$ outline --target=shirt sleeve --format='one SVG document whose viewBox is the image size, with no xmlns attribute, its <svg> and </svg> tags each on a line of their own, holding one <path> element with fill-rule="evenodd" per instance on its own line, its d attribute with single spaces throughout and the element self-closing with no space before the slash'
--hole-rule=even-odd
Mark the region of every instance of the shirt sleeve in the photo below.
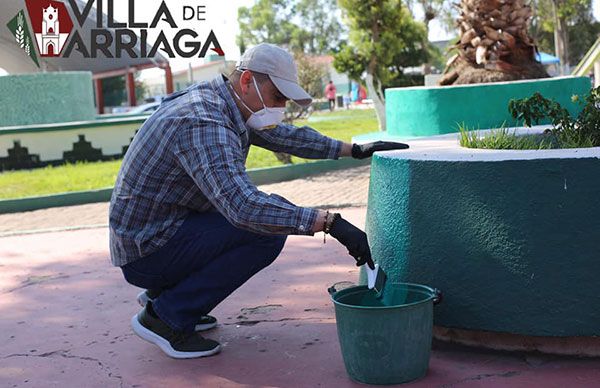
<svg viewBox="0 0 600 388">
<path fill-rule="evenodd" d="M 281 124 L 273 128 L 261 130 L 252 130 L 250 133 L 250 140 L 252 144 L 276 152 L 284 152 L 296 156 L 309 159 L 338 159 L 340 154 L 343 142 L 323 135 L 314 129 L 307 126 L 299 127 L 285 124 Z"/>
<path fill-rule="evenodd" d="M 239 135 L 227 127 L 214 125 L 200 125 L 182 131 L 177 140 L 175 155 L 182 167 L 217 210 L 234 226 L 260 233 L 271 234 L 286 234 L 313 235 L 312 228 L 318 213 L 316 209 L 298 207 L 281 197 L 273 194 L 269 195 L 260 191 L 250 180 L 245 170 L 244 159 Z"/>
</svg>

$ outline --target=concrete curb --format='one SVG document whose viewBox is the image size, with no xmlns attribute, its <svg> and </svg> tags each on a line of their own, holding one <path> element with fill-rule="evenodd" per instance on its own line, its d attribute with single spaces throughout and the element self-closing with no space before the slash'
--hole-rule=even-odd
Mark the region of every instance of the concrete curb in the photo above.
<svg viewBox="0 0 600 388">
<path fill-rule="evenodd" d="M 66 193 L 44 196 L 4 200 L 0 201 L 0 214 L 16 213 L 21 212 L 37 210 L 56 207 L 78 205 L 109 201 L 112 193 L 112 188 L 106 188 L 100 190 L 86 191 Z"/>
<path fill-rule="evenodd" d="M 513 352 L 536 352 L 556 355 L 582 357 L 600 357 L 600 338 L 596 336 L 570 336 L 566 337 L 536 336 L 532 336 L 498 332 L 482 331 L 451 328 L 440 326 L 434 326 L 433 333 L 436 340 L 473 347 Z"/>
<path fill-rule="evenodd" d="M 248 174 L 255 185 L 261 185 L 281 182 L 305 177 L 326 172 L 362 166 L 370 164 L 370 159 L 362 160 L 356 160 L 349 158 L 344 158 L 337 160 L 328 160 L 268 168 L 264 168 L 248 170 Z M 0 200 L 0 214 L 14 213 L 58 207 L 79 205 L 109 201 L 111 197 L 113 188 L 112 187 L 98 190 L 64 193 L 52 195 L 18 199 Z"/>
</svg>

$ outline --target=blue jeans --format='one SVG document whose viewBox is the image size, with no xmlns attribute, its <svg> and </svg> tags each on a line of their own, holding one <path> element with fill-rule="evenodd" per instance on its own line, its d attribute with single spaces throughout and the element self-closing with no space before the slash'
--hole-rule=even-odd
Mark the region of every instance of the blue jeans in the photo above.
<svg viewBox="0 0 600 388">
<path fill-rule="evenodd" d="M 154 253 L 121 267 L 127 282 L 142 288 L 163 290 L 153 303 L 153 307 L 158 316 L 173 329 L 183 331 L 192 331 L 200 316 L 206 315 L 223 300 L 259 271 L 272 263 L 283 249 L 287 236 L 281 235 L 262 235 L 234 227 L 219 212 L 192 213 L 166 245 Z"/>
</svg>

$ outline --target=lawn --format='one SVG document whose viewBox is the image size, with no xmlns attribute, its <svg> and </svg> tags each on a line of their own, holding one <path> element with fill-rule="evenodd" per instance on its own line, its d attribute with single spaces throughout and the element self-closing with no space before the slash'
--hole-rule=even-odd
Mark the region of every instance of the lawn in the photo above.
<svg viewBox="0 0 600 388">
<path fill-rule="evenodd" d="M 18 198 L 76 191 L 94 190 L 113 186 L 122 161 L 110 161 L 112 162 L 80 163 L 25 171 L 7 172 L 0 174 L 0 199 Z M 377 130 L 377 121 L 374 110 L 342 110 L 331 113 L 316 113 L 311 116 L 308 121 L 297 121 L 295 125 L 300 126 L 307 125 L 330 137 L 349 142 L 353 136 Z M 247 164 L 248 169 L 277 166 L 281 164 L 270 151 L 252 146 L 248 157 Z M 293 158 L 293 163 L 301 163 L 309 160 L 298 158 Z"/>
</svg>

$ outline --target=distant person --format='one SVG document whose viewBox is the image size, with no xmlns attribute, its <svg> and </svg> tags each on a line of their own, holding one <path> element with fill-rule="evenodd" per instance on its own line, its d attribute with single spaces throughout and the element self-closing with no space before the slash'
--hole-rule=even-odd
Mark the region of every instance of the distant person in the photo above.
<svg viewBox="0 0 600 388">
<path fill-rule="evenodd" d="M 344 105 L 347 110 L 350 109 L 351 97 L 351 92 L 349 92 L 343 96 L 343 99 Z"/>
<path fill-rule="evenodd" d="M 365 99 L 367 98 L 367 92 L 364 86 L 360 85 L 359 88 L 359 92 L 358 101 L 361 102 Z"/>
<path fill-rule="evenodd" d="M 272 44 L 261 44 L 247 51 L 230 77 L 219 75 L 211 81 L 196 84 L 165 99 L 157 112 L 148 118 L 134 138 L 125 156 L 117 178 L 110 205 L 110 251 L 113 264 L 120 267 L 127 282 L 147 290 L 138 294 L 138 301 L 144 308 L 130 320 L 134 333 L 156 345 L 172 358 L 194 358 L 217 354 L 221 347 L 217 341 L 203 337 L 200 333 L 217 326 L 217 319 L 209 314 L 214 308 L 259 271 L 268 266 L 279 256 L 288 235 L 310 235 L 322 230 L 341 242 L 358 264 L 374 267 L 366 234 L 334 212 L 297 206 L 279 195 L 263 193 L 253 184 L 246 171 L 245 162 L 251 144 L 305 158 L 318 159 L 336 159 L 340 157 L 367 158 L 377 151 L 409 148 L 406 144 L 386 142 L 352 144 L 326 137 L 310 127 L 297 127 L 282 123 L 287 101 L 291 100 L 302 106 L 309 106 L 313 98 L 298 84 L 297 67 L 291 54 Z"/>
<path fill-rule="evenodd" d="M 328 100 L 329 106 L 330 111 L 333 111 L 335 108 L 336 88 L 332 81 L 330 80 L 325 89 L 325 95 Z"/>
</svg>

